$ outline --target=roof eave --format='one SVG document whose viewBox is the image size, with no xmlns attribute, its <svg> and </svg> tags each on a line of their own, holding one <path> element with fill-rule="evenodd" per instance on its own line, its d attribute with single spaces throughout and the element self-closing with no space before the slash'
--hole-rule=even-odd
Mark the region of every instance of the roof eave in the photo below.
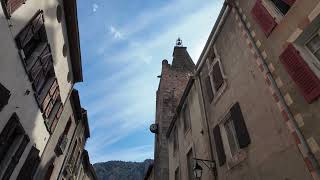
<svg viewBox="0 0 320 180">
<path fill-rule="evenodd" d="M 69 1 L 64 1 L 64 8 L 66 23 L 68 38 L 69 44 L 70 56 L 72 67 L 73 74 L 74 78 L 74 82 L 82 82 L 83 80 L 82 65 L 81 55 L 79 30 L 77 12 L 77 5 L 76 0 L 67 0 Z M 71 9 L 75 10 L 73 11 L 69 10 Z"/>
</svg>

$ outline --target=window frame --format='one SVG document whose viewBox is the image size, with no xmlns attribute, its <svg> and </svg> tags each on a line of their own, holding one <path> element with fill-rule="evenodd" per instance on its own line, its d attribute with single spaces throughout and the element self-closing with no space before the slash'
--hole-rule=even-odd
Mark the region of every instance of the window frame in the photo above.
<svg viewBox="0 0 320 180">
<path fill-rule="evenodd" d="M 320 72 L 320 58 L 317 58 L 314 53 L 317 53 L 315 52 L 320 51 L 320 47 L 314 52 L 310 51 L 312 50 L 308 48 L 307 44 L 317 35 L 320 37 L 320 27 L 314 32 L 313 32 L 311 36 L 305 41 L 304 41 L 303 45 L 306 50 L 307 50 L 308 54 L 309 54 L 313 57 L 312 58 L 308 58 L 318 71 Z"/>
<path fill-rule="evenodd" d="M 262 0 L 262 3 L 263 5 L 267 10 L 272 17 L 274 17 L 278 25 L 280 23 L 286 14 L 284 14 L 271 2 L 269 1 L 271 0 Z M 289 9 L 290 11 L 290 8 Z"/>
<path fill-rule="evenodd" d="M 227 168 L 230 169 L 239 164 L 247 158 L 247 152 L 239 146 L 239 141 L 236 134 L 235 129 L 232 130 L 234 130 L 233 135 L 234 141 L 238 144 L 238 148 L 236 152 L 234 153 L 233 154 L 231 148 L 230 144 L 230 140 L 229 140 L 225 126 L 225 125 L 227 122 L 228 121 L 232 121 L 232 123 L 234 123 L 232 117 L 230 110 L 234 105 L 235 104 L 230 104 L 232 105 L 228 106 L 227 110 L 223 115 L 218 121 L 217 125 L 219 126 L 220 130 L 221 137 L 225 155 L 226 156 L 226 160 Z M 234 124 L 233 125 L 234 128 Z"/>
<path fill-rule="evenodd" d="M 209 103 L 212 103 L 213 101 L 214 105 L 219 99 L 220 98 L 227 87 L 227 77 L 223 68 L 220 57 L 217 52 L 215 45 L 211 50 L 212 51 L 214 51 L 214 56 L 210 57 L 207 57 L 206 63 L 208 68 L 208 75 L 210 79 L 210 82 L 211 88 L 213 92 L 213 100 Z M 219 68 L 223 79 L 223 83 L 221 87 L 217 90 L 216 91 L 213 75 L 213 68 L 217 63 L 219 64 Z M 212 59 L 209 59 L 213 57 L 214 57 L 212 61 Z"/>
</svg>

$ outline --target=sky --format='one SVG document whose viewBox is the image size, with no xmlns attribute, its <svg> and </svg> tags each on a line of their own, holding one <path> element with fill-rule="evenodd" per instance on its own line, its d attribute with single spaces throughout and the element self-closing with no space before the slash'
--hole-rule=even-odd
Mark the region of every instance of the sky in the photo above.
<svg viewBox="0 0 320 180">
<path fill-rule="evenodd" d="M 166 59 L 171 63 L 173 49 L 177 38 L 180 36 L 190 55 L 196 64 L 222 6 L 223 0 L 100 0 L 78 0 L 78 15 L 84 82 L 77 84 L 76 87 L 79 91 L 82 105 L 88 112 L 91 135 L 86 145 L 92 163 L 114 160 L 133 161 L 142 161 L 148 158 L 153 159 L 154 145 L 154 135 L 149 131 L 149 127 L 155 120 L 155 111 L 156 91 L 158 86 L 162 60 Z"/>
</svg>

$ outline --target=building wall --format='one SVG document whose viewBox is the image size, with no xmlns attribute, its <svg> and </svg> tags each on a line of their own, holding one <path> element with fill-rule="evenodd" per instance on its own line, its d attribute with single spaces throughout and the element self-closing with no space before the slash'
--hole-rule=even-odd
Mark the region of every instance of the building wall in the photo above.
<svg viewBox="0 0 320 180">
<path fill-rule="evenodd" d="M 320 99 L 318 98 L 313 101 L 308 103 L 299 90 L 296 84 L 285 69 L 283 65 L 280 61 L 279 57 L 288 45 L 289 43 L 293 43 L 296 47 L 300 54 L 318 79 L 320 79 L 320 70 L 311 62 L 315 58 L 308 52 L 304 46 L 305 41 L 299 41 L 305 37 L 311 36 L 314 31 L 309 31 L 310 28 L 319 29 L 319 22 L 320 4 L 319 0 L 301 1 L 296 1 L 278 25 L 274 29 L 268 38 L 266 36 L 250 13 L 251 10 L 255 2 L 254 0 L 248 1 L 239 1 L 236 6 L 241 10 L 242 16 L 246 16 L 245 22 L 252 24 L 249 28 L 255 35 L 254 40 L 260 44 L 259 49 L 264 55 L 263 57 L 271 69 L 272 77 L 277 80 L 277 85 L 285 99 L 293 118 L 306 141 L 309 146 L 309 150 L 313 153 L 317 162 L 311 166 L 306 165 L 315 177 L 315 166 L 319 166 L 320 154 L 319 148 L 320 138 L 320 134 L 316 127 L 319 127 L 320 114 L 319 116 Z M 307 156 L 304 152 L 305 150 L 301 149 L 302 155 L 305 158 L 306 162 L 310 162 Z M 297 142 L 297 146 L 301 143 Z"/>
<path fill-rule="evenodd" d="M 41 162 L 39 166 L 38 171 L 35 177 L 38 179 L 43 179 L 51 162 L 53 161 L 55 167 L 52 173 L 51 179 L 53 180 L 58 178 L 63 162 L 66 157 L 66 155 L 70 150 L 67 148 L 64 150 L 63 154 L 58 156 L 55 152 L 55 149 L 58 143 L 58 141 L 65 128 L 67 123 L 68 123 L 69 119 L 71 120 L 71 125 L 67 136 L 68 140 L 67 146 L 68 148 L 70 144 L 72 139 L 73 133 L 75 130 L 76 126 L 76 122 L 71 103 L 69 98 L 69 100 L 65 103 L 63 114 L 62 112 L 61 118 L 56 128 L 47 145 L 46 150 L 42 156 Z"/>
<path fill-rule="evenodd" d="M 238 160 L 228 158 L 230 151 L 226 150 L 227 157 L 227 161 L 222 167 L 218 166 L 218 179 L 311 179 L 310 174 L 304 164 L 304 160 L 300 154 L 298 149 L 294 142 L 278 108 L 274 101 L 263 76 L 256 64 L 256 59 L 251 49 L 246 46 L 246 38 L 242 34 L 235 16 L 229 13 L 215 44 L 218 57 L 220 57 L 222 68 L 226 77 L 226 86 L 220 97 L 215 101 L 210 104 L 207 93 L 204 94 L 205 104 L 212 137 L 213 137 L 213 128 L 220 123 L 227 114 L 231 107 L 238 101 L 251 139 L 251 142 L 248 147 L 244 149 Z M 205 64 L 201 70 L 200 77 L 204 86 L 204 79 L 208 74 L 208 69 Z M 227 137 L 222 136 L 222 140 L 226 141 Z M 218 162 L 217 155 L 215 152 L 216 162 Z M 213 149 L 216 150 L 216 145 Z"/>
<path fill-rule="evenodd" d="M 9 102 L 0 113 L 0 133 L 13 113 L 17 114 L 24 129 L 30 138 L 30 141 L 24 152 L 10 179 L 16 179 L 23 164 L 33 144 L 40 152 L 41 162 L 38 171 L 36 175 L 36 179 L 43 179 L 46 171 L 53 159 L 54 161 L 54 170 L 50 179 L 57 179 L 60 169 L 63 164 L 68 149 L 61 155 L 57 157 L 54 151 L 57 142 L 65 127 L 67 122 L 71 117 L 72 123 L 68 135 L 69 142 L 67 146 L 70 144 L 75 127 L 75 117 L 69 97 L 74 84 L 73 75 L 69 50 L 68 38 L 64 13 L 62 12 L 61 23 L 57 19 L 57 8 L 59 4 L 63 12 L 63 0 L 50 0 L 44 1 L 32 0 L 29 0 L 14 12 L 9 21 L 5 16 L 2 8 L 0 8 L 0 36 L 2 47 L 0 50 L 1 57 L 0 70 L 0 83 L 6 87 L 10 91 L 11 95 Z M 61 99 L 64 106 L 63 112 L 54 131 L 51 136 L 46 127 L 44 119 L 35 98 L 33 89 L 21 59 L 15 42 L 15 38 L 18 34 L 29 22 L 38 11 L 43 9 L 47 37 L 49 42 L 53 59 L 55 74 L 58 81 Z M 63 49 L 66 45 L 66 54 L 63 54 Z M 86 141 L 82 140 L 82 150 L 85 142 Z"/>
<path fill-rule="evenodd" d="M 182 100 L 184 104 L 188 104 L 190 111 L 191 128 L 185 132 L 184 125 L 185 127 L 182 112 L 184 111 L 179 112 L 177 120 L 174 124 L 174 127 L 170 134 L 169 141 L 169 180 L 175 180 L 175 171 L 179 168 L 180 175 L 180 179 L 188 179 L 187 153 L 192 150 L 194 159 L 195 158 L 207 160 L 211 160 L 210 148 L 208 142 L 208 134 L 204 122 L 204 118 L 200 107 L 200 100 L 198 95 L 199 87 L 198 88 L 194 82 L 186 98 Z M 211 171 L 201 162 L 197 162 L 204 168 L 203 172 L 202 179 L 212 179 L 213 175 Z M 178 147 L 175 153 L 174 151 L 174 128 L 178 133 Z"/>
<path fill-rule="evenodd" d="M 81 164 L 82 154 L 87 139 L 86 139 L 84 134 L 85 128 L 82 118 L 78 123 L 74 132 L 71 143 L 68 148 L 67 151 L 67 153 L 63 163 L 62 167 L 60 171 L 59 177 L 56 179 L 65 179 L 72 176 L 77 177 L 78 175 L 78 171 L 80 167 Z M 75 159 L 78 163 L 76 163 L 72 172 L 69 171 L 69 164 L 71 164 L 71 159 Z M 74 154 L 72 154 L 73 147 L 75 146 L 76 142 L 77 140 L 77 145 L 75 149 Z M 80 156 L 79 154 L 78 159 L 76 159 L 79 152 L 80 152 Z"/>
<path fill-rule="evenodd" d="M 172 67 L 166 59 L 162 63 L 162 70 L 160 84 L 157 92 L 156 123 L 159 127 L 159 131 L 156 135 L 155 140 L 155 167 L 154 165 L 155 179 L 157 180 L 164 179 L 168 179 L 169 172 L 168 165 L 168 147 L 166 135 L 169 126 L 174 114 L 175 109 L 186 85 L 190 72 L 186 70 L 182 69 L 183 70 Z"/>
</svg>

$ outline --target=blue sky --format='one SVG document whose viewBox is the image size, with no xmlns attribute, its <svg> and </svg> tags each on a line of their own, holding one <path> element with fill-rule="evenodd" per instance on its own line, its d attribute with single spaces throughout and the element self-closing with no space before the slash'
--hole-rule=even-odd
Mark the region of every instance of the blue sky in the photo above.
<svg viewBox="0 0 320 180">
<path fill-rule="evenodd" d="M 142 161 L 147 158 L 153 158 L 154 135 L 149 132 L 149 125 L 154 122 L 155 114 L 155 95 L 159 81 L 157 77 L 161 71 L 161 60 L 167 59 L 171 62 L 173 48 L 178 37 L 182 38 L 184 46 L 188 46 L 188 52 L 196 63 L 203 48 L 222 5 L 223 0 L 105 0 L 78 0 L 78 14 L 81 44 L 84 81 L 76 86 L 80 93 L 82 106 L 88 110 L 91 136 L 86 146 L 92 162 L 102 162 L 111 160 Z"/>
</svg>

